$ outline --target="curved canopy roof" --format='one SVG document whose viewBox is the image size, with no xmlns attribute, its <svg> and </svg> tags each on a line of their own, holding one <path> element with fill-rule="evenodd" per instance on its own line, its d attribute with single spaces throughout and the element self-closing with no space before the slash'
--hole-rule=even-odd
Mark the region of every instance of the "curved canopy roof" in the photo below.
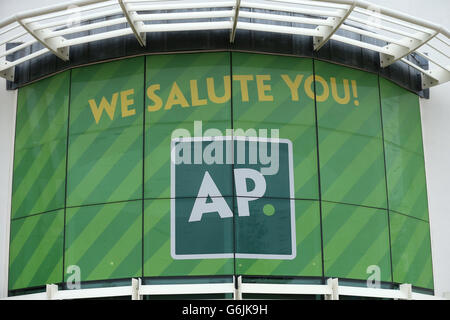
<svg viewBox="0 0 450 320">
<path fill-rule="evenodd" d="M 380 53 L 380 63 L 383 68 L 397 62 L 406 64 L 422 73 L 422 85 L 424 89 L 450 81 L 450 32 L 439 25 L 386 8 L 377 6 L 365 1 L 354 0 L 78 0 L 17 14 L 0 22 L 0 76 L 13 81 L 15 66 L 50 52 L 66 62 L 70 59 L 70 48 L 81 44 L 133 34 L 141 46 L 152 45 L 146 42 L 146 33 L 155 33 L 179 31 L 195 32 L 201 30 L 229 30 L 231 43 L 240 30 L 247 30 L 308 36 L 313 38 L 314 50 L 320 50 L 327 41 L 332 40 L 374 51 Z M 429 61 L 428 68 L 414 63 L 407 56 L 414 53 Z M 37 43 L 42 43 L 43 49 L 33 52 L 25 49 Z M 108 31 L 107 27 L 123 25 L 123 28 Z M 16 43 L 14 47 L 6 48 L 7 43 Z M 362 35 L 358 40 L 348 34 Z M 109 18 L 99 22 L 98 18 Z M 85 35 L 85 31 L 91 31 L 89 35 Z M 9 59 L 14 54 L 16 60 Z M 16 55 L 22 50 L 24 54 Z"/>
</svg>

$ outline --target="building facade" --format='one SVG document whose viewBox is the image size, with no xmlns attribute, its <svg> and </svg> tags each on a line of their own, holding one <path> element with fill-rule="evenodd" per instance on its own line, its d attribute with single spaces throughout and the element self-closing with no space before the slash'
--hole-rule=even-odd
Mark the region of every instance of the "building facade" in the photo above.
<svg viewBox="0 0 450 320">
<path fill-rule="evenodd" d="M 181 33 L 147 34 L 146 41 L 153 45 L 141 48 L 133 35 L 72 47 L 70 62 L 63 63 L 55 56 L 44 56 L 34 63 L 16 66 L 15 80 L 7 83 L 16 96 L 10 116 L 13 120 L 9 149 L 6 202 L 12 201 L 5 211 L 5 246 L 8 258 L 2 266 L 8 271 L 7 293 L 13 295 L 36 292 L 52 283 L 66 290 L 75 275 L 84 286 L 115 285 L 140 277 L 144 283 L 188 281 L 212 282 L 239 276 L 248 281 L 324 284 L 328 278 L 339 278 L 341 283 L 351 285 L 374 283 L 383 288 L 395 288 L 404 283 L 411 284 L 416 292 L 433 294 L 447 285 L 435 277 L 448 258 L 433 236 L 433 199 L 430 193 L 434 159 L 432 151 L 427 157 L 427 135 L 429 108 L 422 99 L 429 96 L 417 71 L 400 63 L 382 69 L 379 54 L 331 40 L 317 52 L 311 37 L 237 30 L 233 44 L 229 43 L 229 31 L 216 30 L 187 35 Z M 39 46 L 30 48 L 28 54 L 42 50 Z"/>
</svg>

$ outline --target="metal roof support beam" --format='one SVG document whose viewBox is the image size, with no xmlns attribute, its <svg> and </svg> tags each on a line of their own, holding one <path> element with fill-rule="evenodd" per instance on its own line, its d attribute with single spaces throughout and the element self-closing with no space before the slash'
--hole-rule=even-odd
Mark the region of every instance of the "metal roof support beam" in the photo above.
<svg viewBox="0 0 450 320">
<path fill-rule="evenodd" d="M 18 59 L 11 62 L 12 61 L 4 61 L 0 62 L 0 77 L 6 78 L 7 80 L 14 81 L 14 78 L 15 66 L 39 56 L 47 53 L 50 51 L 46 48 L 44 48 L 29 55 Z"/>
<path fill-rule="evenodd" d="M 394 19 L 398 20 L 402 20 L 402 22 L 407 22 L 413 25 L 433 30 L 440 30 L 441 28 L 441 33 L 447 37 L 450 37 L 450 32 L 438 25 L 422 19 L 419 19 L 410 15 L 402 13 L 398 11 L 381 6 L 374 6 L 371 2 L 363 0 L 333 0 L 330 2 L 342 4 L 353 5 L 359 8 L 366 9 L 370 7 L 375 8 L 379 14 L 375 16 L 381 18 L 387 16 Z M 328 2 L 331 0 L 314 0 L 317 1 L 324 2 Z"/>
<path fill-rule="evenodd" d="M 230 43 L 234 43 L 237 29 L 306 36 L 313 37 L 314 50 L 319 50 L 330 39 L 380 53 L 381 67 L 386 67 L 397 61 L 402 61 L 421 73 L 424 89 L 450 81 L 450 70 L 448 63 L 450 56 L 446 50 L 431 46 L 428 42 L 434 38 L 449 48 L 450 32 L 439 25 L 386 8 L 372 5 L 363 0 L 268 0 L 263 2 L 248 0 L 189 1 L 149 0 L 71 0 L 70 2 L 21 13 L 0 21 L 0 35 L 5 35 L 6 40 L 0 40 L 0 76 L 13 81 L 15 66 L 51 52 L 63 60 L 69 60 L 69 50 L 71 46 L 133 34 L 141 46 L 146 46 L 146 33 L 175 31 L 226 30 L 230 33 Z M 413 52 L 423 55 L 418 49 L 428 44 L 431 55 L 423 57 L 430 62 L 431 68 L 426 70 L 405 58 Z M 100 28 L 127 23 L 124 28 L 83 36 L 77 35 L 69 40 L 65 35 L 83 31 L 90 31 Z M 34 52 L 26 52 L 14 61 L 5 61 L 4 57 L 30 46 L 37 42 L 41 43 L 44 48 Z M 337 34 L 338 30 L 347 31 L 383 41 L 381 45 L 376 45 L 364 39 L 359 40 Z M 79 11 L 82 25 L 75 27 L 67 27 L 65 17 Z M 1 45 L 22 37 L 29 36 L 21 44 L 8 50 Z M 288 26 L 275 23 L 281 21 L 315 26 L 306 28 Z M 398 35 L 394 37 L 366 29 L 363 26 L 369 26 Z M 117 14 L 122 17 L 99 22 L 91 21 L 97 18 L 108 18 Z M 380 20 L 377 23 L 358 18 L 358 14 Z M 157 13 L 152 12 L 173 9 L 189 9 L 175 12 Z M 431 59 L 436 52 L 445 58 L 441 61 Z M 363 29 L 345 23 L 352 21 L 359 23 Z M 191 19 L 208 19 L 208 22 L 196 22 Z M 222 10 L 204 10 L 209 8 L 222 8 Z M 69 4 L 80 7 L 68 9 Z M 11 36 L 14 30 L 24 28 L 18 32 Z M 153 11 L 145 14 L 138 14 L 142 11 Z M 243 17 L 251 22 L 241 21 Z M 264 21 L 255 23 L 252 19 Z M 270 10 L 261 12 L 255 9 Z"/>
<path fill-rule="evenodd" d="M 10 81 L 14 81 L 15 69 L 15 67 L 13 66 L 9 66 L 13 63 L 6 61 L 1 61 L 0 64 L 0 77 L 5 78 L 5 79 Z"/>
<path fill-rule="evenodd" d="M 123 0 L 119 0 L 119 3 L 124 15 L 125 16 L 127 20 L 129 25 L 138 41 L 141 46 L 144 47 L 146 46 L 146 32 L 142 31 L 142 27 L 144 26 L 144 22 L 140 21 L 136 21 L 137 13 L 135 12 L 130 12 L 128 7 L 125 1 Z"/>
<path fill-rule="evenodd" d="M 230 43 L 234 43 L 236 31 L 239 14 L 240 8 L 241 0 L 236 0 L 236 4 L 234 8 L 234 16 L 232 21 L 233 21 L 232 29 L 230 33 Z"/>
<path fill-rule="evenodd" d="M 326 21 L 332 23 L 332 26 L 319 26 L 315 29 L 322 34 L 321 36 L 317 36 L 313 38 L 314 50 L 319 51 L 325 44 L 337 31 L 347 18 L 352 12 L 355 7 L 356 3 L 357 2 L 353 2 L 347 10 L 341 10 L 343 14 L 341 17 L 329 17 Z"/>
<path fill-rule="evenodd" d="M 35 30 L 33 23 L 26 23 L 21 20 L 17 20 L 18 23 L 32 36 L 49 50 L 58 57 L 64 61 L 69 61 L 69 55 L 70 47 L 65 45 L 64 44 L 65 40 L 62 36 L 57 37 L 49 38 L 51 36 L 51 32 L 47 29 Z"/>
<path fill-rule="evenodd" d="M 434 38 L 439 32 L 436 31 L 431 34 L 419 33 L 414 34 L 414 38 L 405 38 L 400 41 L 401 45 L 392 43 L 390 43 L 384 47 L 389 53 L 385 54 L 381 53 L 380 56 L 380 64 L 382 68 L 384 68 L 407 56 Z M 420 40 L 416 39 L 419 38 Z"/>
<path fill-rule="evenodd" d="M 422 88 L 425 89 L 450 81 L 450 66 L 446 67 L 448 68 L 443 68 L 439 66 L 436 66 L 432 69 L 422 73 Z"/>
</svg>

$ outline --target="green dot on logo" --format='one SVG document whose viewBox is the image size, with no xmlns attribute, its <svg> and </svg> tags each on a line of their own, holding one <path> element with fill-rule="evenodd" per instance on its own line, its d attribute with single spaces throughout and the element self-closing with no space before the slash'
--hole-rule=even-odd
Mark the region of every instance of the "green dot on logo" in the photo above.
<svg viewBox="0 0 450 320">
<path fill-rule="evenodd" d="M 264 214 L 268 216 L 272 216 L 275 212 L 275 210 L 274 206 L 270 204 L 266 204 L 263 208 L 263 210 Z"/>
</svg>

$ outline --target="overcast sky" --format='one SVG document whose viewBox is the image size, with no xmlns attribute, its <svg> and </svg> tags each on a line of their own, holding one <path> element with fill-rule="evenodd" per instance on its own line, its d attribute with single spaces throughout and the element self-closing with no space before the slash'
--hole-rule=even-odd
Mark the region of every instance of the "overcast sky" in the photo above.
<svg viewBox="0 0 450 320">
<path fill-rule="evenodd" d="M 435 23 L 444 26 L 448 29 L 450 29 L 450 20 L 448 17 L 450 10 L 450 0 L 426 0 L 428 1 L 420 0 L 367 0 L 369 2 L 400 11 Z"/>
</svg>

